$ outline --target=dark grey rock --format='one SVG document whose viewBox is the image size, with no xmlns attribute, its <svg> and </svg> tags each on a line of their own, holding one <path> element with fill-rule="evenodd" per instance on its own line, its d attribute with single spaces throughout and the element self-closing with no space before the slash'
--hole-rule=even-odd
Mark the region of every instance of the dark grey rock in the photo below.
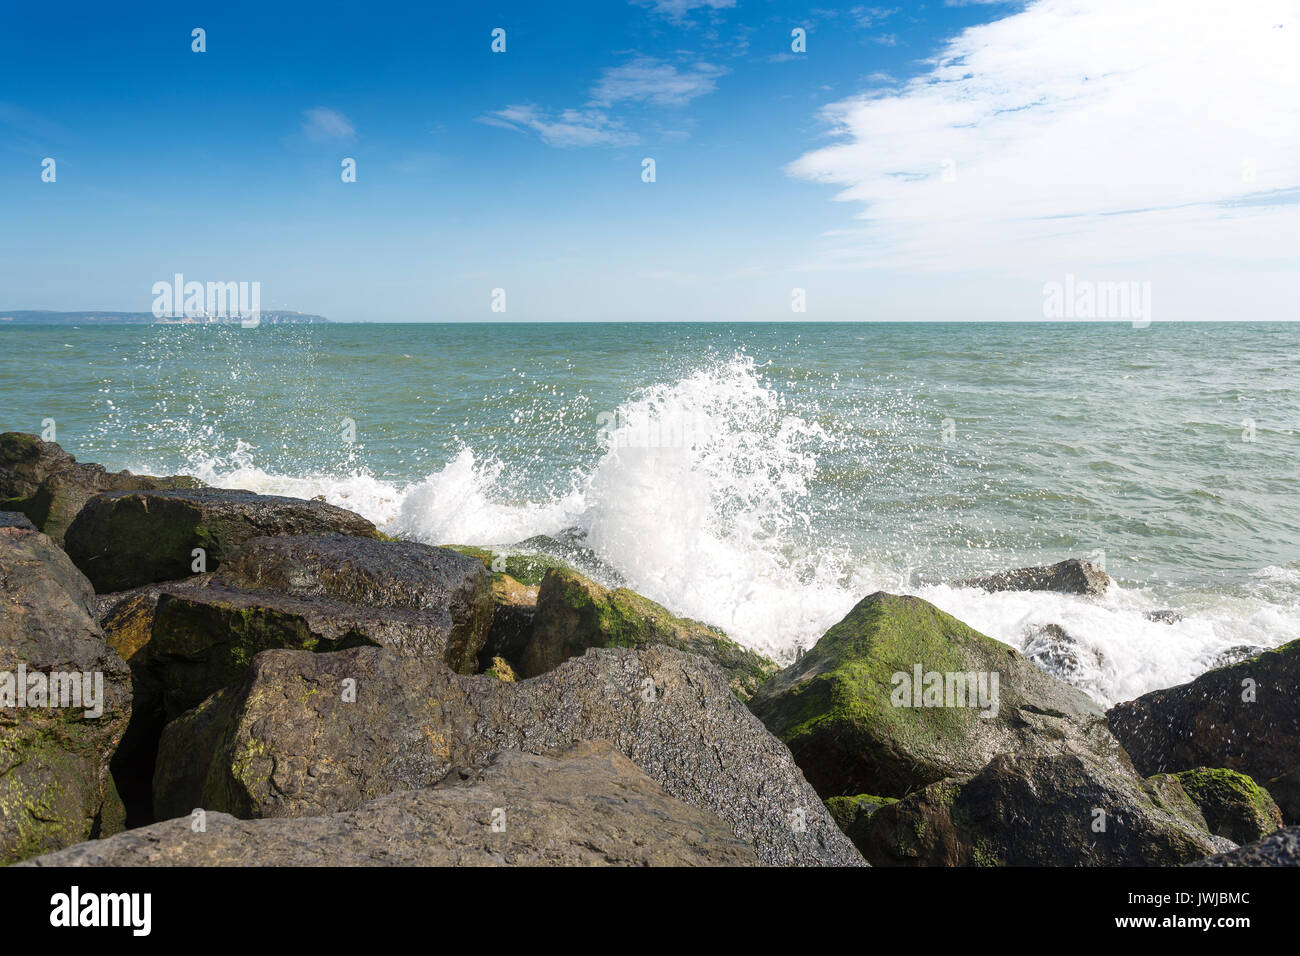
<svg viewBox="0 0 1300 956">
<path fill-rule="evenodd" d="M 1099 595 L 1104 593 L 1111 580 L 1104 570 L 1089 562 L 1071 558 L 1049 566 L 1025 568 L 1001 572 L 990 576 L 971 578 L 955 582 L 957 586 L 982 588 L 987 591 L 1048 591 L 1084 595 Z"/>
<path fill-rule="evenodd" d="M 67 530 L 64 548 L 100 593 L 127 589 L 150 583 L 184 578 L 198 570 L 215 571 L 243 543 L 258 536 L 337 533 L 374 538 L 378 532 L 368 520 L 352 512 L 328 504 L 284 497 L 260 495 L 245 491 L 209 488 L 196 491 L 150 491 L 106 493 L 90 498 Z M 194 549 L 204 550 L 205 568 L 194 568 Z"/>
<path fill-rule="evenodd" d="M 1223 867 L 1300 866 L 1300 827 L 1291 827 L 1276 832 L 1254 843 L 1226 852 L 1217 854 L 1195 862 L 1190 865 L 1201 867 Z"/>
<path fill-rule="evenodd" d="M 370 865 L 743 866 L 756 864 L 755 853 L 716 817 L 674 799 L 606 741 L 581 742 L 550 756 L 503 751 L 482 766 L 451 774 L 431 788 L 394 793 L 340 813 L 317 817 L 242 821 L 220 812 L 206 813 L 203 832 L 195 832 L 191 815 L 74 847 L 31 861 L 35 866 L 366 866 Z"/>
<path fill-rule="evenodd" d="M 455 766 L 475 765 L 508 748 L 544 753 L 585 739 L 607 738 L 677 799 L 718 816 L 768 864 L 861 864 L 860 856 L 836 826 L 783 745 L 771 736 L 733 695 L 723 676 L 705 661 L 660 645 L 638 650 L 596 649 L 532 680 L 512 684 L 489 676 L 462 676 L 435 662 L 402 657 L 389 649 L 361 647 L 329 654 L 271 650 L 258 655 L 243 682 L 220 692 L 169 725 L 163 735 L 153 787 L 159 816 L 180 815 L 198 806 L 246 817 L 305 817 L 346 810 L 393 791 L 428 787 Z"/>
</svg>

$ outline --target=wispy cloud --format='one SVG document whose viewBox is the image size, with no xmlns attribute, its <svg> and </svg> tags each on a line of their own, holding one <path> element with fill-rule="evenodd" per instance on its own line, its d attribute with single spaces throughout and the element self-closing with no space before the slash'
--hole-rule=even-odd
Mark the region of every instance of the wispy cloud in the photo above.
<svg viewBox="0 0 1300 956">
<path fill-rule="evenodd" d="M 682 107 L 697 97 L 716 91 L 716 79 L 726 73 L 727 69 L 706 63 L 696 63 L 680 73 L 674 65 L 648 57 L 638 57 L 623 65 L 607 69 L 591 92 L 592 105 L 607 106 L 627 101 L 643 102 L 662 107 Z"/>
<path fill-rule="evenodd" d="M 304 111 L 303 116 L 302 129 L 312 139 L 328 139 L 351 138 L 355 136 L 355 130 L 351 122 L 340 112 L 322 106 Z"/>
<path fill-rule="evenodd" d="M 563 148 L 634 145 L 639 141 L 637 136 L 599 110 L 564 110 L 556 114 L 550 114 L 534 105 L 511 105 L 480 118 L 480 122 L 515 130 L 526 130 L 534 132 L 548 145 Z"/>
<path fill-rule="evenodd" d="M 640 137 L 626 126 L 624 121 L 610 115 L 608 109 L 618 106 L 644 106 L 662 108 L 682 108 L 698 97 L 716 91 L 716 79 L 729 71 L 701 61 L 681 70 L 672 64 L 649 57 L 639 56 L 624 64 L 606 69 L 589 93 L 590 98 L 584 107 L 553 112 L 531 105 L 512 105 L 479 118 L 481 122 L 510 129 L 535 132 L 546 144 L 564 148 L 599 146 L 619 147 L 640 143 Z"/>
<path fill-rule="evenodd" d="M 699 9 L 710 10 L 718 10 L 735 8 L 737 0 L 631 0 L 635 5 L 650 7 L 654 12 L 675 22 L 682 22 L 695 10 Z"/>
<path fill-rule="evenodd" d="M 1037 0 L 1018 13 L 966 30 L 950 41 L 928 71 L 900 87 L 863 94 L 828 106 L 823 114 L 837 142 L 802 155 L 788 169 L 796 177 L 843 187 L 836 198 L 862 204 L 862 226 L 833 240 L 835 254 L 851 261 L 956 268 L 994 267 L 1023 261 L 1151 261 L 1163 255 L 1220 253 L 1238 258 L 1279 255 L 1300 230 L 1300 205 L 1285 201 L 1300 185 L 1300 14 L 1294 0 L 1261 0 L 1245 5 L 1226 5 L 1210 0 L 1090 0 Z"/>
</svg>

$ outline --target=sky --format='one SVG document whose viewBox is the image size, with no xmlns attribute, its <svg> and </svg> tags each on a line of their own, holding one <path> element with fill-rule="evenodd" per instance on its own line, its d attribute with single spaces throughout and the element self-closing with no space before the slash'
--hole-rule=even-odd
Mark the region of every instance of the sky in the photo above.
<svg viewBox="0 0 1300 956">
<path fill-rule="evenodd" d="M 1049 284 L 1141 283 L 1152 320 L 1300 319 L 1300 0 L 1054 0 L 823 5 L 756 0 L 603 0 L 587 3 L 396 4 L 231 2 L 37 5 L 0 4 L 0 309 L 150 311 L 157 281 L 260 282 L 262 308 L 314 312 L 338 321 L 1043 320 Z M 355 182 L 342 181 L 347 159 L 355 161 Z"/>
</svg>

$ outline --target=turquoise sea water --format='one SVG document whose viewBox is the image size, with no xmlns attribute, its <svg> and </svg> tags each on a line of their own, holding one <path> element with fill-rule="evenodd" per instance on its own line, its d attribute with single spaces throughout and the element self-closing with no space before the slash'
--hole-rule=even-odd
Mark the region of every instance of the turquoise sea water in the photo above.
<svg viewBox="0 0 1300 956">
<path fill-rule="evenodd" d="M 421 541 L 502 545 L 576 525 L 633 586 L 679 612 L 714 622 L 753 646 L 784 656 L 811 642 L 870 589 L 916 592 L 1003 641 L 1023 648 L 1036 625 L 1058 622 L 1081 643 L 1080 666 L 1067 677 L 1106 702 L 1190 678 L 1238 647 L 1274 645 L 1300 636 L 1300 325 L 1284 324 L 950 324 L 355 325 L 231 327 L 0 327 L 0 429 L 38 432 L 52 418 L 61 444 L 82 460 L 155 473 L 191 472 L 213 483 L 331 499 Z M 936 583 L 963 574 L 1054 561 L 1073 554 L 1101 560 L 1121 585 L 1099 601 L 1052 595 L 991 595 Z M 1142 613 L 1169 606 L 1186 616 L 1175 626 L 1148 622 Z"/>
</svg>

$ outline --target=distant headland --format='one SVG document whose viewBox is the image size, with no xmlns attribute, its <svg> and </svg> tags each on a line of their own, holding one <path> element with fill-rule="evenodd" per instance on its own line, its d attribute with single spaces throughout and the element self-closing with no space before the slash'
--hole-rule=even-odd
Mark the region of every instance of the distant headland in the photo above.
<svg viewBox="0 0 1300 956">
<path fill-rule="evenodd" d="M 240 324 L 239 316 L 229 317 L 204 314 L 158 317 L 151 312 L 80 311 L 12 310 L 0 312 L 0 325 L 116 325 L 139 324 L 200 325 Z M 293 311 L 261 311 L 260 319 L 261 324 L 322 324 L 331 321 L 323 316 Z"/>
</svg>

